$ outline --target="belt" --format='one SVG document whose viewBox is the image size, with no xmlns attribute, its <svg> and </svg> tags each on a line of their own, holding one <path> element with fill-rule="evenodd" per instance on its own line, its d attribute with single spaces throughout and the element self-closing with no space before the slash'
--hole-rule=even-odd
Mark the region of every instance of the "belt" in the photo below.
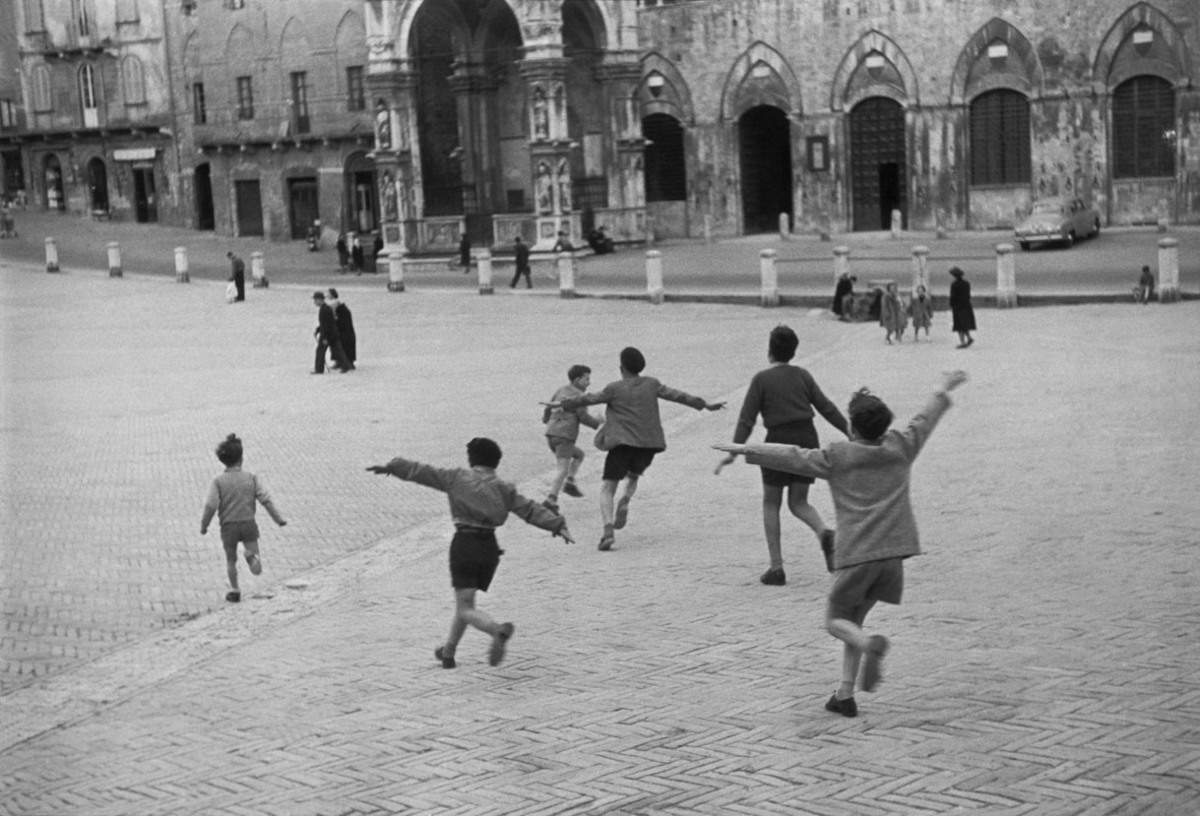
<svg viewBox="0 0 1200 816">
<path fill-rule="evenodd" d="M 462 524 L 455 524 L 455 529 L 460 532 L 483 534 L 494 534 L 494 528 Z"/>
</svg>

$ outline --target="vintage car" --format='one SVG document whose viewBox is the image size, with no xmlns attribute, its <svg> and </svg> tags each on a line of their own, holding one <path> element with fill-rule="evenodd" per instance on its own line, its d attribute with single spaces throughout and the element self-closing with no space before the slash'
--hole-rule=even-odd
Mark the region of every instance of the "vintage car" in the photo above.
<svg viewBox="0 0 1200 816">
<path fill-rule="evenodd" d="M 1046 198 L 1036 202 L 1030 215 L 1017 225 L 1014 232 L 1022 250 L 1028 250 L 1032 244 L 1051 243 L 1060 243 L 1068 247 L 1072 246 L 1076 240 L 1097 235 L 1100 230 L 1100 216 L 1096 210 L 1084 204 L 1081 199 Z"/>
</svg>

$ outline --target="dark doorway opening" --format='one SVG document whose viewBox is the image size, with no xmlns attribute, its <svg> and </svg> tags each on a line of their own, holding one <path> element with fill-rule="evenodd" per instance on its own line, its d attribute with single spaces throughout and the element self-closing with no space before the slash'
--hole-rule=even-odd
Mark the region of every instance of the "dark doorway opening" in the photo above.
<svg viewBox="0 0 1200 816">
<path fill-rule="evenodd" d="M 313 177 L 288 179 L 290 229 L 291 239 L 302 239 L 306 238 L 308 230 L 319 217 L 317 179 Z"/>
<path fill-rule="evenodd" d="M 211 173 L 211 166 L 208 162 L 195 167 L 194 185 L 196 205 L 196 229 L 201 230 L 215 230 L 215 219 L 212 190 Z"/>
<path fill-rule="evenodd" d="M 781 109 L 771 106 L 756 106 L 742 115 L 738 124 L 741 173 L 741 184 L 744 230 L 747 234 L 778 231 L 780 213 L 787 213 L 790 228 L 793 213 L 790 129 L 786 114 Z"/>
<path fill-rule="evenodd" d="M 109 210 L 109 202 L 106 164 L 98 157 L 90 160 L 87 165 L 89 200 L 89 205 L 92 212 L 107 214 Z"/>
<path fill-rule="evenodd" d="M 258 180 L 240 180 L 234 182 L 237 213 L 238 236 L 260 236 L 264 235 L 263 224 L 263 218 L 260 187 Z"/>
<path fill-rule="evenodd" d="M 141 167 L 135 165 L 133 169 L 135 216 L 135 220 L 140 223 L 157 222 L 156 192 L 153 166 Z"/>
<path fill-rule="evenodd" d="M 45 206 L 51 210 L 66 210 L 66 205 L 63 184 L 61 165 L 56 155 L 48 155 L 44 160 Z"/>
<path fill-rule="evenodd" d="M 871 97 L 856 105 L 850 115 L 850 148 L 852 191 L 853 227 L 855 231 L 890 230 L 892 210 L 900 210 L 902 225 L 906 217 L 906 202 L 905 128 L 903 107 L 896 101 L 883 97 Z"/>
</svg>

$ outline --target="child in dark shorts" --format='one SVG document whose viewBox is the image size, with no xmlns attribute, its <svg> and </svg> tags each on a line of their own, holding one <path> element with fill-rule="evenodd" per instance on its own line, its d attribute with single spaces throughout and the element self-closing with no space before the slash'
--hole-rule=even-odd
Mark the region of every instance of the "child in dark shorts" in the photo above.
<svg viewBox="0 0 1200 816">
<path fill-rule="evenodd" d="M 218 515 L 222 541 L 226 556 L 228 580 L 231 588 L 226 595 L 226 602 L 240 602 L 237 564 L 238 544 L 242 543 L 250 573 L 260 575 L 262 568 L 259 546 L 259 532 L 255 519 L 256 501 L 262 504 L 274 521 L 280 526 L 285 526 L 286 522 L 277 511 L 269 494 L 256 475 L 241 470 L 244 449 L 242 441 L 234 434 L 230 434 L 216 449 L 217 458 L 226 466 L 226 470 L 213 480 L 207 495 L 201 522 L 201 535 L 205 534 L 214 515 Z"/>
<path fill-rule="evenodd" d="M 544 405 L 569 411 L 595 404 L 607 405 L 603 433 L 603 449 L 607 451 L 602 480 L 600 506 L 604 530 L 597 549 L 608 552 L 614 544 L 614 530 L 622 529 L 627 522 L 629 504 L 636 491 L 639 480 L 658 452 L 666 448 L 658 405 L 660 399 L 681 403 L 698 410 L 716 411 L 723 407 L 725 403 L 708 403 L 703 399 L 669 387 L 652 377 L 640 376 L 647 362 L 638 348 L 627 347 L 620 352 L 620 380 L 610 383 L 600 392 L 587 394 Z M 624 494 L 614 507 L 615 494 L 622 479 L 626 482 Z"/>
<path fill-rule="evenodd" d="M 451 542 L 449 554 L 451 581 L 455 596 L 455 611 L 447 640 L 433 652 L 445 669 L 456 668 L 456 648 L 469 625 L 491 636 L 489 662 L 493 667 L 503 661 L 507 642 L 515 632 L 512 622 L 498 623 L 475 606 L 476 591 L 488 591 L 503 552 L 498 546 L 494 532 L 513 513 L 528 523 L 563 537 L 569 543 L 573 542 L 563 517 L 520 494 L 514 485 L 498 478 L 495 472 L 502 455 L 497 443 L 487 438 L 473 438 L 467 446 L 469 468 L 439 468 L 398 457 L 383 465 L 370 466 L 366 470 L 381 475 L 390 475 L 446 492 L 456 532 Z"/>
<path fill-rule="evenodd" d="M 883 401 L 863 388 L 852 397 L 848 411 L 852 435 L 849 441 L 832 443 L 820 450 L 768 443 L 713 446 L 729 453 L 746 454 L 746 462 L 829 480 L 839 531 L 833 556 L 836 575 L 829 595 L 826 622 L 829 633 L 844 642 L 841 684 L 825 705 L 827 710 L 852 718 L 858 713 L 853 694 L 862 668 L 860 687 L 870 693 L 882 679 L 882 660 L 890 646 L 886 636 L 866 634 L 862 628 L 867 614 L 877 602 L 899 604 L 903 589 L 903 559 L 920 553 L 916 524 L 909 497 L 911 466 L 950 403 L 948 393 L 966 381 L 965 371 L 944 373 L 941 386 L 903 431 L 887 430 L 894 416 Z"/>
<path fill-rule="evenodd" d="M 732 441 L 737 445 L 748 440 L 760 413 L 766 430 L 766 442 L 794 445 L 805 448 L 819 448 L 819 440 L 813 420 L 817 412 L 844 434 L 849 434 L 849 427 L 844 416 L 824 394 L 808 370 L 791 364 L 800 340 L 790 327 L 781 325 L 774 328 L 769 335 L 768 356 L 771 366 L 757 373 L 749 384 Z M 788 510 L 817 535 L 829 570 L 835 532 L 827 528 L 819 512 L 808 501 L 809 486 L 814 480 L 810 477 L 763 467 L 761 472 L 763 485 L 762 516 L 769 557 L 769 568 L 760 578 L 761 583 L 768 585 L 783 585 L 787 582 L 782 559 L 780 513 L 785 489 Z M 736 459 L 730 453 L 717 465 L 716 473 Z"/>
</svg>

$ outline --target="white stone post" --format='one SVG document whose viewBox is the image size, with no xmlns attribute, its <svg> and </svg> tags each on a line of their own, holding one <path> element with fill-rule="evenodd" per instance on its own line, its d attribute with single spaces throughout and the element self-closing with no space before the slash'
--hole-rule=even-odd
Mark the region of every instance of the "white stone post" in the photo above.
<svg viewBox="0 0 1200 816">
<path fill-rule="evenodd" d="M 56 273 L 60 271 L 56 240 L 52 237 L 45 237 L 45 244 L 46 271 L 50 273 Z"/>
<path fill-rule="evenodd" d="M 791 235 L 789 214 L 786 212 L 781 212 L 778 217 L 779 233 L 779 237 L 781 241 L 785 241 L 790 240 Z"/>
<path fill-rule="evenodd" d="M 478 283 L 478 290 L 480 295 L 489 295 L 494 294 L 492 256 L 489 249 L 484 248 L 474 251 L 472 255 L 477 267 Z"/>
<path fill-rule="evenodd" d="M 188 256 L 186 247 L 180 246 L 174 248 L 174 253 L 176 277 L 177 283 L 190 283 Z"/>
<path fill-rule="evenodd" d="M 107 253 L 109 277 L 122 277 L 123 275 L 120 246 L 118 242 L 109 242 L 107 245 Z"/>
<path fill-rule="evenodd" d="M 402 249 L 396 247 L 391 249 L 387 252 L 388 270 L 388 280 L 387 289 L 391 292 L 405 292 L 404 271 L 404 253 Z"/>
<path fill-rule="evenodd" d="M 765 249 L 760 251 L 761 299 L 761 306 L 770 307 L 778 306 L 780 301 L 778 286 L 776 263 L 776 251 L 772 249 Z"/>
<path fill-rule="evenodd" d="M 559 284 L 560 296 L 564 298 L 572 298 L 576 296 L 575 285 L 575 276 L 574 255 L 569 252 L 561 252 L 557 254 L 556 262 Z"/>
<path fill-rule="evenodd" d="M 663 303 L 665 296 L 663 277 L 663 270 L 661 252 L 654 250 L 647 250 L 645 257 L 645 264 L 648 295 L 651 303 L 657 305 Z"/>
<path fill-rule="evenodd" d="M 842 276 L 850 274 L 849 259 L 850 250 L 848 246 L 840 245 L 833 248 L 833 278 L 835 285 Z"/>
<path fill-rule="evenodd" d="M 1160 303 L 1176 302 L 1180 300 L 1179 281 L 1178 246 L 1177 239 L 1169 237 L 1158 240 L 1158 298 Z"/>
<path fill-rule="evenodd" d="M 891 220 L 890 229 L 892 238 L 899 238 L 902 231 L 902 215 L 900 209 L 893 209 L 891 212 Z"/>
<path fill-rule="evenodd" d="M 265 266 L 264 255 L 262 251 L 251 251 L 251 266 L 252 284 L 254 288 L 266 288 L 270 285 L 265 272 Z"/>
<path fill-rule="evenodd" d="M 912 267 L 913 271 L 912 284 L 912 293 L 915 297 L 918 287 L 923 286 L 929 291 L 929 278 L 927 261 L 929 252 L 928 247 L 921 245 L 912 247 Z"/>
<path fill-rule="evenodd" d="M 1014 249 L 1013 245 L 1008 243 L 1000 243 L 995 246 L 997 279 L 996 290 L 996 306 L 1004 308 L 1011 308 L 1018 306 L 1018 299 L 1015 278 L 1015 261 L 1013 253 Z"/>
</svg>

